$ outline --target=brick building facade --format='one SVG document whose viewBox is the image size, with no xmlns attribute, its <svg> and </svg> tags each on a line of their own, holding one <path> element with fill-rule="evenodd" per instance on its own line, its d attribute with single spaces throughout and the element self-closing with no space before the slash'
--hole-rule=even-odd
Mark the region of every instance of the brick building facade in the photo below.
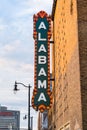
<svg viewBox="0 0 87 130">
<path fill-rule="evenodd" d="M 53 66 L 52 75 L 55 80 L 54 80 L 52 84 L 53 88 L 53 93 L 54 97 L 53 102 L 53 106 L 51 110 L 49 112 L 49 130 L 87 130 L 87 35 L 87 0 L 54 0 L 52 13 L 53 27 L 53 42 L 54 40 L 53 49 Z"/>
</svg>

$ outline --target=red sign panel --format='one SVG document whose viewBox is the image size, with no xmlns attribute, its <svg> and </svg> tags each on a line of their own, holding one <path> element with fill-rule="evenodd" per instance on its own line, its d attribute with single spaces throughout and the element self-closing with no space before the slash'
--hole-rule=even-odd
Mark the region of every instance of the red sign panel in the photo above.
<svg viewBox="0 0 87 130">
<path fill-rule="evenodd" d="M 11 112 L 0 112 L 0 116 L 13 116 L 13 113 Z"/>
</svg>

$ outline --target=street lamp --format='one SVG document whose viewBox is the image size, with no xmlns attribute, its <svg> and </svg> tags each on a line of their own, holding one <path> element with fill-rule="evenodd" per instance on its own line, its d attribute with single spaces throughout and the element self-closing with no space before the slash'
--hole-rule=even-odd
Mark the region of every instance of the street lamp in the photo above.
<svg viewBox="0 0 87 130">
<path fill-rule="evenodd" d="M 32 130 L 30 128 L 30 88 L 31 88 L 30 84 L 27 86 L 20 82 L 16 82 L 15 80 L 14 91 L 18 91 L 20 89 L 17 88 L 17 84 L 20 84 L 26 88 L 28 88 L 28 130 Z"/>
<path fill-rule="evenodd" d="M 30 118 L 31 121 L 30 122 L 31 130 L 33 130 L 33 116 L 31 117 Z M 26 114 L 23 118 L 23 120 L 26 120 L 27 119 L 27 115 Z"/>
</svg>

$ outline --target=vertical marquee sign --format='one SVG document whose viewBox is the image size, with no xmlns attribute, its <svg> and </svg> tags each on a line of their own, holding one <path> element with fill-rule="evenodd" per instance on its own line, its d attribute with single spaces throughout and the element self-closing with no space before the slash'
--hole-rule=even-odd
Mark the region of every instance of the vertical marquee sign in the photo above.
<svg viewBox="0 0 87 130">
<path fill-rule="evenodd" d="M 41 110 L 39 111 L 42 112 L 45 110 L 50 108 L 52 104 L 52 92 L 50 90 L 50 46 L 51 30 L 51 17 L 47 15 L 47 13 L 43 11 L 40 11 L 40 12 L 36 14 L 38 15 L 34 15 L 33 21 L 34 19 L 34 23 L 33 27 L 34 25 L 33 35 L 35 42 L 35 59 L 34 68 L 35 66 L 34 71 L 34 87 L 32 99 L 32 107 L 35 109 Z"/>
</svg>

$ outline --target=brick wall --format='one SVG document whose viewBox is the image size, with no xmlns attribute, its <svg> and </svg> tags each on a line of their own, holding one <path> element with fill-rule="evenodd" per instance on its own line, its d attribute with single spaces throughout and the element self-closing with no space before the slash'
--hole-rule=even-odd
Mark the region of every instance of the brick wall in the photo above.
<svg viewBox="0 0 87 130">
<path fill-rule="evenodd" d="M 65 129 L 70 128 L 70 130 L 87 130 L 87 89 L 86 91 L 87 85 L 87 42 L 86 36 L 87 32 L 86 20 L 87 16 L 87 0 L 77 0 L 79 1 L 73 0 L 57 0 L 56 3 L 55 10 L 53 13 L 53 37 L 54 41 L 53 50 L 53 57 L 54 61 L 53 66 L 53 72 L 55 79 L 55 81 L 53 85 L 55 103 L 54 101 L 54 108 L 55 112 L 53 118 L 54 120 L 55 118 L 55 130 Z M 77 16 L 78 13 L 78 18 Z"/>
<path fill-rule="evenodd" d="M 82 106 L 82 114 L 83 126 L 83 130 L 87 130 L 87 0 L 77 0 L 77 4 L 78 16 L 78 29 L 79 45 L 79 51 L 80 67 L 80 74 L 81 90 Z"/>
</svg>

